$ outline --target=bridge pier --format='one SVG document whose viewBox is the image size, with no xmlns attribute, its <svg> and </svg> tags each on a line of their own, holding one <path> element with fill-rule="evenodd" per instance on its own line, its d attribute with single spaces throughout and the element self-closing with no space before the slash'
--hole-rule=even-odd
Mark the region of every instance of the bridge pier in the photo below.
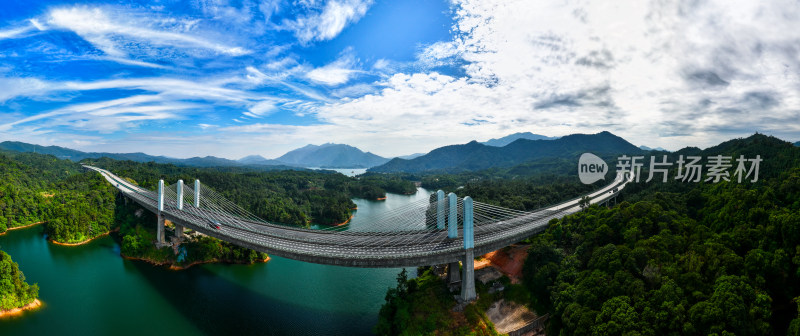
<svg viewBox="0 0 800 336">
<path fill-rule="evenodd" d="M 158 215 L 157 232 L 156 236 L 157 240 L 156 245 L 159 249 L 162 246 L 166 244 L 165 239 L 165 218 L 162 213 L 159 213 Z"/>
<path fill-rule="evenodd" d="M 461 283 L 461 298 L 463 302 L 469 302 L 475 300 L 477 296 L 475 288 L 474 265 L 474 229 L 473 200 L 468 196 L 463 199 L 463 231 L 465 255 L 463 262 L 463 275 Z"/>
<path fill-rule="evenodd" d="M 475 287 L 474 266 L 474 249 L 469 249 L 465 251 L 462 270 L 463 274 L 463 278 L 461 282 L 461 295 L 460 297 L 463 302 L 471 302 L 477 298 Z"/>
<path fill-rule="evenodd" d="M 460 272 L 461 272 L 460 267 L 460 262 L 456 261 L 448 264 L 448 272 L 447 281 L 449 285 L 457 284 L 461 281 Z"/>
</svg>

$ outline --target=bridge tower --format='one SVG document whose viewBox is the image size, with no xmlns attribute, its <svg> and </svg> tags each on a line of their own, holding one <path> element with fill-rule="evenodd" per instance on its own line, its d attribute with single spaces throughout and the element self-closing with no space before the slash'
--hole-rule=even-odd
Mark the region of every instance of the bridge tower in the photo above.
<svg viewBox="0 0 800 336">
<path fill-rule="evenodd" d="M 475 288 L 474 267 L 474 227 L 473 200 L 468 196 L 463 199 L 463 234 L 465 254 L 463 262 L 463 278 L 461 284 L 461 299 L 465 302 L 474 301 L 477 297 Z"/>
<path fill-rule="evenodd" d="M 163 214 L 164 208 L 164 181 L 159 179 L 158 188 L 158 216 L 156 237 L 157 239 L 156 244 L 159 248 L 165 244 L 165 237 L 164 233 L 165 219 Z"/>
<path fill-rule="evenodd" d="M 444 191 L 438 189 L 437 194 L 437 229 L 442 230 L 445 228 L 445 200 L 444 202 L 445 196 Z"/>
<path fill-rule="evenodd" d="M 457 196 L 453 193 L 448 193 L 448 208 L 449 212 L 447 230 L 448 228 L 448 238 L 455 239 L 458 237 L 458 227 L 457 204 Z M 461 281 L 460 277 L 459 262 L 455 261 L 450 263 L 448 267 L 448 284 L 454 284 Z M 444 200 L 442 200 L 441 205 L 444 209 Z"/>
<path fill-rule="evenodd" d="M 194 183 L 194 204 L 195 208 L 199 208 L 200 206 L 200 183 L 199 179 L 196 179 Z"/>
<path fill-rule="evenodd" d="M 183 210 L 183 188 L 184 184 L 183 180 L 178 180 L 176 189 L 177 193 L 177 206 L 178 210 Z M 179 242 L 183 239 L 184 227 L 175 223 L 175 237 Z"/>
</svg>

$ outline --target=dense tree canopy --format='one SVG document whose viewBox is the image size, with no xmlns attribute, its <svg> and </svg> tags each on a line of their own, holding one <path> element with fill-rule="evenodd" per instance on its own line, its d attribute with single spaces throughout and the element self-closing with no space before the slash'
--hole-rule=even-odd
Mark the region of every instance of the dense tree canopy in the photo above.
<svg viewBox="0 0 800 336">
<path fill-rule="evenodd" d="M 533 238 L 529 256 L 524 267 L 524 282 L 532 294 L 533 304 L 539 311 L 553 313 L 549 333 L 569 335 L 612 335 L 623 334 L 654 335 L 715 334 L 760 335 L 796 333 L 800 324 L 796 302 L 800 292 L 800 170 L 798 150 L 767 137 L 755 136 L 747 139 L 728 142 L 695 154 L 768 153 L 759 183 L 699 183 L 633 184 L 626 201 L 611 209 L 593 206 L 580 213 L 553 221 L 545 233 Z"/>
<path fill-rule="evenodd" d="M 16 264 L 6 252 L 0 250 L 0 311 L 21 307 L 31 303 L 37 298 L 39 289 L 37 284 L 30 285 L 25 282 L 25 277 Z"/>
<path fill-rule="evenodd" d="M 198 179 L 231 201 L 243 207 L 262 219 L 288 224 L 305 225 L 312 223 L 327 225 L 345 222 L 350 218 L 351 210 L 356 207 L 351 198 L 377 199 L 386 196 L 385 187 L 394 191 L 410 192 L 417 190 L 411 182 L 388 176 L 377 176 L 361 179 L 348 177 L 331 171 L 303 171 L 299 170 L 277 171 L 256 171 L 243 168 L 204 168 L 182 167 L 166 164 L 145 163 L 100 159 L 88 162 L 109 170 L 122 177 L 131 178 L 144 188 L 155 189 L 159 179 L 164 179 L 167 184 L 175 183 L 178 179 L 182 179 L 187 183 Z"/>
<path fill-rule="evenodd" d="M 523 285 L 528 295 L 521 295 L 539 314 L 550 313 L 549 335 L 800 335 L 800 149 L 775 138 L 757 134 L 745 139 L 735 139 L 707 149 L 688 148 L 667 155 L 670 162 L 675 162 L 681 155 L 706 157 L 716 155 L 762 157 L 758 181 L 696 183 L 674 180 L 676 166 L 669 174 L 674 177 L 667 183 L 643 182 L 629 184 L 619 198 L 620 205 L 610 208 L 593 205 L 578 213 L 553 220 L 546 231 L 529 239 L 531 245 L 523 270 Z M 483 176 L 481 172 L 455 175 L 433 174 L 422 176 L 423 186 L 457 189 L 459 195 L 471 195 L 475 200 L 522 210 L 527 210 L 582 194 L 591 189 L 559 174 L 522 176 L 498 170 L 499 177 Z M 422 300 L 406 294 L 399 287 L 390 291 L 377 330 L 387 334 L 399 334 L 419 327 L 389 323 L 393 314 L 406 321 L 424 321 L 425 314 L 407 308 L 415 305 L 414 300 Z M 421 315 L 403 319 L 402 309 Z M 538 163 L 518 166 L 520 172 Z M 646 166 L 641 173 L 646 177 L 649 172 Z"/>
</svg>

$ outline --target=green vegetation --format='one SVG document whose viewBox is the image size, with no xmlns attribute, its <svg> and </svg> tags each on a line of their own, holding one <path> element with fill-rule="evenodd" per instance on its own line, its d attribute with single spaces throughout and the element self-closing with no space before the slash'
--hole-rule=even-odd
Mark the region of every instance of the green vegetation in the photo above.
<svg viewBox="0 0 800 336">
<path fill-rule="evenodd" d="M 360 182 L 366 186 L 377 187 L 378 190 L 382 189 L 388 192 L 399 194 L 412 194 L 416 193 L 416 186 L 407 179 L 402 178 L 400 175 L 390 174 L 382 174 L 368 173 L 359 177 Z M 373 199 L 373 197 L 363 197 L 367 199 Z M 385 195 L 377 197 L 378 198 L 385 197 Z"/>
<path fill-rule="evenodd" d="M 554 314 L 549 333 L 576 334 L 621 334 L 635 332 L 642 335 L 731 333 L 752 335 L 785 333 L 795 307 L 791 300 L 800 294 L 800 235 L 797 230 L 800 219 L 800 169 L 794 169 L 784 178 L 757 189 L 727 183 L 707 187 L 689 194 L 656 193 L 634 204 L 624 202 L 618 207 L 608 209 L 592 206 L 586 211 L 552 222 L 547 232 L 535 238 L 523 271 L 526 284 L 533 294 L 534 307 Z"/>
<path fill-rule="evenodd" d="M 0 250 L 0 311 L 8 310 L 25 306 L 33 302 L 38 296 L 39 288 L 37 284 L 30 285 L 25 282 L 24 274 L 19 270 L 18 266 L 6 252 Z"/>
<path fill-rule="evenodd" d="M 114 189 L 95 173 L 82 173 L 81 165 L 65 160 L 60 160 L 48 155 L 26 153 L 0 152 L 0 233 L 12 228 L 36 223 L 45 222 L 45 230 L 51 240 L 60 242 L 73 243 L 84 241 L 109 231 L 112 225 Z"/>
<path fill-rule="evenodd" d="M 183 267 L 196 263 L 213 262 L 244 263 L 249 264 L 268 259 L 267 254 L 244 248 L 207 236 L 192 237 L 187 235 L 184 242 L 180 245 L 183 250 L 176 254 L 172 247 L 164 247 L 158 250 L 153 243 L 156 239 L 155 228 L 157 221 L 156 215 L 131 202 L 127 204 L 122 200 L 117 200 L 115 222 L 119 224 L 120 230 L 117 236 L 120 242 L 122 256 L 145 260 L 157 264 L 169 265 Z M 168 240 L 172 235 L 169 230 Z"/>
<path fill-rule="evenodd" d="M 632 335 L 735 334 L 744 335 L 797 334 L 800 324 L 796 302 L 800 292 L 800 167 L 800 151 L 774 138 L 757 135 L 750 138 L 730 141 L 703 151 L 690 149 L 684 151 L 699 155 L 740 154 L 753 158 L 757 153 L 765 158 L 758 183 L 723 182 L 715 184 L 670 183 L 664 184 L 634 184 L 626 191 L 628 200 L 611 209 L 591 206 L 586 211 L 552 221 L 546 233 L 534 237 L 523 272 L 524 282 L 532 297 L 530 304 L 541 313 L 552 313 L 548 334 L 581 335 L 592 334 L 607 335 L 628 334 Z"/>
<path fill-rule="evenodd" d="M 695 183 L 675 181 L 664 183 L 634 183 L 626 187 L 618 206 L 609 209 L 593 205 L 580 212 L 551 222 L 545 233 L 530 238 L 529 254 L 523 269 L 523 285 L 506 289 L 506 297 L 527 304 L 539 313 L 551 315 L 547 333 L 553 335 L 741 335 L 800 334 L 800 181 L 800 148 L 774 138 L 757 134 L 745 139 L 735 139 L 707 149 L 687 148 L 667 156 L 674 163 L 678 155 L 762 157 L 758 182 Z M 442 183 L 442 187 L 463 186 L 457 194 L 472 196 L 475 200 L 523 210 L 533 209 L 551 200 L 547 193 L 559 193 L 553 199 L 562 200 L 585 192 L 582 186 L 566 183 L 550 188 L 537 182 L 538 176 L 499 178 L 486 178 L 477 173 L 462 173 L 458 175 L 427 175 L 421 181 Z M 410 308 L 427 299 L 404 293 L 398 288 L 388 294 L 378 327 L 382 334 L 424 334 L 432 331 L 419 326 L 431 314 Z"/>
<path fill-rule="evenodd" d="M 484 312 L 494 300 L 503 294 L 489 294 L 486 288 L 478 283 L 476 289 L 481 299 L 474 303 L 466 306 L 463 312 L 452 312 L 457 303 L 443 280 L 433 273 L 429 267 L 419 267 L 418 272 L 418 278 L 408 280 L 405 268 L 398 276 L 396 288 L 390 288 L 386 295 L 386 302 L 382 307 L 379 314 L 379 320 L 373 331 L 379 335 L 498 335 L 493 325 Z"/>
<path fill-rule="evenodd" d="M 178 255 L 170 248 L 155 249 L 155 215 L 132 204 L 123 204 L 115 188 L 97 173 L 84 171 L 80 164 L 46 155 L 30 153 L 0 152 L 0 234 L 9 228 L 45 222 L 45 232 L 51 240 L 64 243 L 79 243 L 118 228 L 122 255 L 144 259 L 157 263 L 183 266 L 198 262 L 220 261 L 242 263 L 250 263 L 266 259 L 267 255 L 204 236 L 197 236 L 182 244 Z M 143 163 L 102 158 L 84 162 L 98 165 L 116 172 L 121 176 L 148 188 L 155 188 L 157 181 L 163 178 L 170 183 L 182 178 L 188 182 L 198 178 L 230 200 L 262 218 L 287 224 L 306 225 L 312 222 L 320 224 L 337 224 L 347 221 L 355 205 L 350 197 L 374 199 L 386 196 L 384 187 L 405 192 L 415 191 L 413 183 L 388 176 L 374 176 L 363 181 L 328 171 L 264 171 L 232 167 L 219 169 L 182 167 L 169 164 Z"/>
<path fill-rule="evenodd" d="M 44 230 L 52 240 L 65 243 L 79 243 L 110 231 L 114 223 L 114 202 L 116 189 L 97 173 L 84 173 L 71 176 L 55 185 L 52 198 L 47 202 L 50 206 L 48 220 Z"/>
<path fill-rule="evenodd" d="M 388 176 L 377 176 L 361 179 L 353 178 L 329 171 L 257 171 L 241 168 L 202 168 L 182 167 L 166 164 L 145 163 L 100 159 L 87 162 L 109 170 L 122 177 L 131 178 L 144 188 L 154 189 L 159 179 L 163 179 L 169 184 L 181 179 L 189 183 L 195 179 L 200 179 L 204 185 L 209 186 L 229 200 L 241 206 L 260 218 L 281 223 L 305 226 L 311 223 L 327 225 L 338 224 L 348 220 L 355 205 L 350 198 L 378 199 L 386 195 L 385 187 L 406 192 L 416 190 L 412 183 Z"/>
</svg>

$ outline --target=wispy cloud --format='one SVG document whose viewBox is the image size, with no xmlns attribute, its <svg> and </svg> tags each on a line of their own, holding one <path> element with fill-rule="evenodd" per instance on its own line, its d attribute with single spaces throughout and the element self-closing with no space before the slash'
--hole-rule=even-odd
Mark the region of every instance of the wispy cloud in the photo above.
<svg viewBox="0 0 800 336">
<path fill-rule="evenodd" d="M 274 112 L 276 108 L 275 102 L 270 100 L 263 100 L 265 101 L 260 101 L 256 103 L 249 107 L 249 111 L 244 113 L 244 115 L 253 118 L 261 118 Z"/>
<path fill-rule="evenodd" d="M 165 102 L 163 98 L 157 95 L 138 95 L 129 97 L 99 102 L 77 104 L 32 116 L 5 124 L 0 125 L 0 130 L 7 131 L 12 128 L 38 121 L 45 120 L 44 124 L 40 123 L 35 126 L 41 129 L 46 129 L 58 126 L 63 126 L 90 131 L 111 132 L 119 130 L 132 122 L 150 120 L 174 119 L 178 117 L 179 112 L 198 107 L 194 104 Z"/>
<path fill-rule="evenodd" d="M 8 39 L 17 38 L 25 35 L 30 32 L 35 30 L 35 27 L 32 23 L 31 25 L 15 28 L 3 30 L 0 30 L 0 40 L 4 39 Z"/>
<path fill-rule="evenodd" d="M 337 60 L 324 66 L 312 70 L 307 73 L 306 77 L 315 82 L 331 86 L 343 84 L 349 81 L 352 76 L 360 72 L 360 71 L 352 68 L 355 66 L 355 59 L 351 53 L 347 52 Z"/>
<path fill-rule="evenodd" d="M 199 1 L 184 6 L 164 3 L 154 7 L 108 4 L 86 5 L 47 5 L 38 9 L 39 16 L 12 18 L 8 27 L 0 27 L 0 73 L 0 136 L 29 139 L 32 133 L 50 141 L 59 136 L 74 143 L 103 143 L 116 149 L 134 145 L 164 155 L 162 141 L 170 148 L 195 155 L 222 154 L 240 158 L 267 142 L 270 146 L 259 153 L 269 156 L 318 139 L 348 143 L 386 156 L 423 152 L 442 145 L 486 139 L 524 130 L 550 135 L 611 130 L 638 144 L 676 149 L 685 145 L 707 145 L 760 130 L 796 138 L 800 131 L 800 30 L 796 29 L 800 8 L 788 0 L 749 1 L 733 6 L 723 0 L 658 2 L 579 2 L 452 0 L 450 36 L 408 46 L 412 56 L 397 60 L 390 52 L 372 55 L 343 31 L 357 24 L 377 24 L 364 19 L 373 4 L 370 0 L 319 0 L 285 1 Z M 91 138 L 102 129 L 115 135 Z M 179 137 L 165 134 L 187 131 Z"/>
<path fill-rule="evenodd" d="M 301 16 L 294 20 L 288 20 L 283 23 L 287 28 L 294 31 L 296 36 L 300 42 L 305 43 L 312 41 L 320 41 L 329 40 L 335 37 L 349 24 L 357 21 L 366 14 L 367 10 L 372 5 L 372 0 L 330 0 L 320 7 L 312 6 L 311 13 Z"/>
<path fill-rule="evenodd" d="M 158 24 L 164 22 L 148 17 L 144 17 L 135 13 L 120 13 L 96 7 L 78 6 L 51 9 L 46 17 L 47 27 L 51 29 L 66 29 L 74 32 L 108 55 L 114 57 L 123 57 L 129 54 L 131 48 L 138 48 L 138 43 L 145 42 L 149 45 L 169 47 L 198 48 L 210 50 L 220 54 L 237 56 L 249 53 L 246 49 L 212 41 L 194 35 L 181 32 L 154 28 Z"/>
</svg>

